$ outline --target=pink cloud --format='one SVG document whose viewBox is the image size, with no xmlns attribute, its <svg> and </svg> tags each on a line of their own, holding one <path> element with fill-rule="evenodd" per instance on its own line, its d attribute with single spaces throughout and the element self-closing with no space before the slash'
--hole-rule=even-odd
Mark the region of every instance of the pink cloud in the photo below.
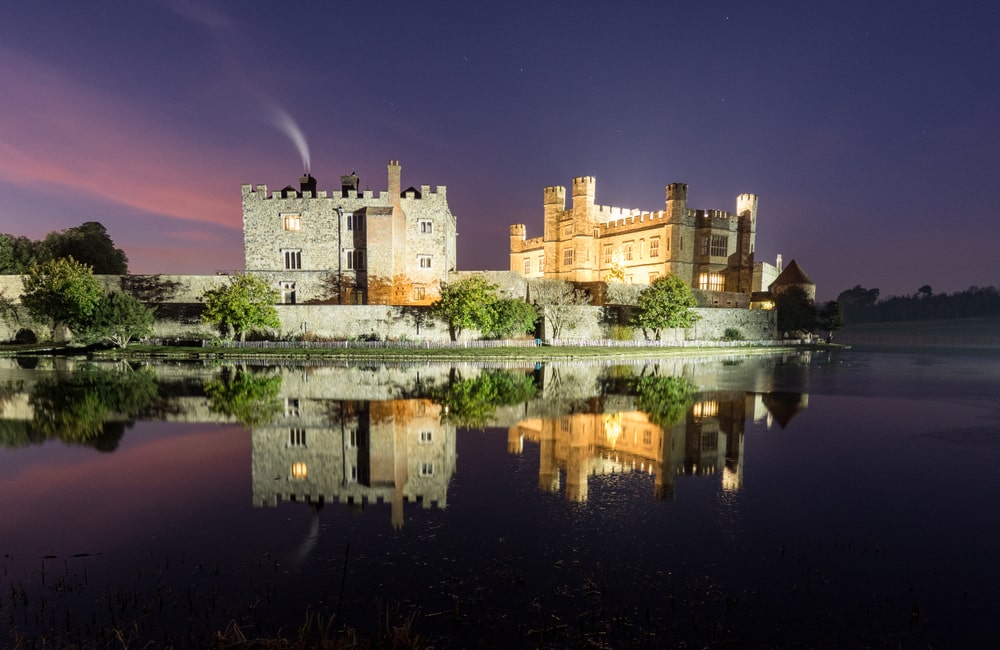
<svg viewBox="0 0 1000 650">
<path fill-rule="evenodd" d="M 231 228 L 241 228 L 235 180 L 220 178 L 217 170 L 225 168 L 227 153 L 204 146 L 195 134 L 171 133 L 162 127 L 156 115 L 125 98 L 111 96 L 68 77 L 54 69 L 0 47 L 0 57 L 6 62 L 0 69 L 0 95 L 6 99 L 0 105 L 0 180 L 36 190 L 57 188 L 61 192 L 79 191 L 144 212 L 194 221 L 209 222 Z"/>
</svg>

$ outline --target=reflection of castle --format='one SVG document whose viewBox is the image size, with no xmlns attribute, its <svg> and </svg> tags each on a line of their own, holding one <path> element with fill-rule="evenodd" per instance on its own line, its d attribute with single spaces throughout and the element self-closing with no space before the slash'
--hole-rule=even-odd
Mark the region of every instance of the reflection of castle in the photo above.
<svg viewBox="0 0 1000 650">
<path fill-rule="evenodd" d="M 253 488 L 255 505 L 276 504 L 278 500 L 317 502 L 338 501 L 361 505 L 365 503 L 388 502 L 392 504 L 392 521 L 395 528 L 403 525 L 403 501 L 421 501 L 426 508 L 434 504 L 445 508 L 448 483 L 456 468 L 455 427 L 440 423 L 440 407 L 424 399 L 375 401 L 369 402 L 285 398 L 285 413 L 266 426 L 253 429 Z"/>
<path fill-rule="evenodd" d="M 540 444 L 539 488 L 548 491 L 558 491 L 560 487 L 560 470 L 565 471 L 567 499 L 583 502 L 587 500 L 587 480 L 592 475 L 625 472 L 644 472 L 655 476 L 656 497 L 667 498 L 674 496 L 674 478 L 680 474 L 705 475 L 721 475 L 723 490 L 737 490 L 741 487 L 745 421 L 748 415 L 757 419 L 756 406 L 768 406 L 758 395 L 735 391 L 702 392 L 682 421 L 665 429 L 650 421 L 645 413 L 638 411 L 607 413 L 579 413 L 556 418 L 534 418 L 523 420 L 508 430 L 508 448 L 511 453 L 521 453 L 525 439 Z"/>
</svg>

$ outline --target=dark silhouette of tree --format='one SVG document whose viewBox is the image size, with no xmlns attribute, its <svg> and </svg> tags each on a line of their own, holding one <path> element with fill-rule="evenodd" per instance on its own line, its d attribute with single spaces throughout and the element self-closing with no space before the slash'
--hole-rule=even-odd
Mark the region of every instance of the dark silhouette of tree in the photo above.
<svg viewBox="0 0 1000 650">
<path fill-rule="evenodd" d="M 533 375 L 513 372 L 504 370 L 485 369 L 472 379 L 462 379 L 458 374 L 453 372 L 446 386 L 431 388 L 427 393 L 429 399 L 442 406 L 442 420 L 450 422 L 462 427 L 482 429 L 494 415 L 498 406 L 518 404 L 532 399 L 538 391 Z"/>
<path fill-rule="evenodd" d="M 96 275 L 122 275 L 128 273 L 128 259 L 124 251 L 116 247 L 102 224 L 98 222 L 88 221 L 79 226 L 48 234 L 40 245 L 47 259 L 54 259 L 71 257 L 92 267 Z"/>
<path fill-rule="evenodd" d="M 775 308 L 777 312 L 777 322 L 778 330 L 784 334 L 790 334 L 796 332 L 802 332 L 811 333 L 816 329 L 817 317 L 815 306 L 803 289 L 797 286 L 791 286 L 775 297 Z"/>
<path fill-rule="evenodd" d="M 835 301 L 829 301 L 819 310 L 818 317 L 818 324 L 820 328 L 828 332 L 828 340 L 832 340 L 833 333 L 841 328 L 845 325 L 843 310 L 839 302 Z"/>
</svg>

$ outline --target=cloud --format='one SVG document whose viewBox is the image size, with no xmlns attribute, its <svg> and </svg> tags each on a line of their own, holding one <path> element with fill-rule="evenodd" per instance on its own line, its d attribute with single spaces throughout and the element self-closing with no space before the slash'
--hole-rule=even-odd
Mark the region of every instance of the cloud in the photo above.
<svg viewBox="0 0 1000 650">
<path fill-rule="evenodd" d="M 0 68 L 0 95 L 6 99 L 0 106 L 0 180 L 42 192 L 62 193 L 81 192 L 146 213 L 217 224 L 231 228 L 241 228 L 239 209 L 230 189 L 238 184 L 235 179 L 221 178 L 217 170 L 226 168 L 226 155 L 200 142 L 195 132 L 173 133 L 162 127 L 155 110 L 128 99 L 113 96 L 77 81 L 58 70 L 0 46 L 0 55 L 6 64 Z"/>
</svg>

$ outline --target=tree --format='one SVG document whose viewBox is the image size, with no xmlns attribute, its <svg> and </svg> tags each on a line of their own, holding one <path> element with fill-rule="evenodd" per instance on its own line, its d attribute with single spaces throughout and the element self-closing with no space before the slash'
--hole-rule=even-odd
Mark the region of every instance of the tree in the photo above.
<svg viewBox="0 0 1000 650">
<path fill-rule="evenodd" d="M 836 300 L 843 308 L 846 320 L 850 322 L 862 322 L 867 320 L 866 314 L 872 310 L 878 299 L 880 291 L 878 288 L 866 289 L 860 285 L 856 285 L 852 289 L 846 290 L 840 293 Z"/>
<path fill-rule="evenodd" d="M 39 261 L 38 256 L 39 243 L 22 236 L 17 238 L 7 234 L 0 234 L 0 274 L 19 274 L 26 273 L 33 262 Z"/>
<path fill-rule="evenodd" d="M 441 283 L 441 297 L 431 305 L 434 315 L 447 323 L 452 340 L 456 340 L 463 329 L 477 329 L 481 331 L 489 331 L 494 318 L 493 304 L 497 301 L 496 287 L 479 276 L 472 276 L 453 283 Z"/>
<path fill-rule="evenodd" d="M 842 328 L 845 324 L 843 310 L 838 301 L 828 301 L 820 310 L 818 314 L 818 323 L 820 328 L 828 332 L 828 340 L 832 340 L 833 332 Z"/>
<path fill-rule="evenodd" d="M 587 293 L 578 289 L 571 283 L 563 280 L 550 279 L 533 281 L 530 286 L 533 302 L 539 313 L 548 323 L 551 329 L 553 338 L 561 338 L 563 329 L 574 329 L 576 325 L 576 317 L 579 312 L 578 307 L 589 304 L 590 299 Z"/>
<path fill-rule="evenodd" d="M 429 398 L 442 407 L 442 420 L 467 428 L 483 429 L 495 415 L 498 406 L 520 404 L 535 398 L 538 389 L 533 375 L 521 372 L 495 369 L 483 369 L 474 379 L 462 379 L 457 373 L 451 376 L 446 386 L 433 388 L 428 391 Z"/>
<path fill-rule="evenodd" d="M 523 300 L 512 298 L 497 299 L 492 306 L 493 313 L 490 324 L 486 332 L 490 337 L 501 338 L 519 335 L 534 331 L 535 324 L 539 316 L 535 308 Z"/>
<path fill-rule="evenodd" d="M 58 232 L 49 233 L 41 244 L 42 254 L 48 259 L 71 257 L 92 267 L 94 273 L 100 275 L 123 275 L 128 273 L 128 260 L 125 252 L 116 247 L 107 232 L 105 226 L 98 222 L 90 221 L 81 225 Z"/>
<path fill-rule="evenodd" d="M 803 289 L 797 286 L 790 286 L 775 297 L 775 308 L 777 312 L 777 324 L 779 331 L 784 333 L 801 332 L 812 333 L 817 327 L 817 315 L 815 306 Z"/>
<path fill-rule="evenodd" d="M 123 292 L 115 291 L 104 295 L 97 304 L 89 323 L 85 328 L 85 336 L 95 340 L 107 340 L 119 348 L 125 348 L 133 338 L 140 338 L 151 333 L 154 321 L 153 311 L 145 306 L 136 298 Z"/>
<path fill-rule="evenodd" d="M 70 257 L 50 260 L 41 264 L 33 264 L 26 275 L 22 276 L 23 292 L 20 300 L 33 320 L 46 323 L 53 329 L 61 324 L 73 330 L 85 329 L 96 306 L 104 294 L 102 287 L 94 276 L 90 267 Z"/>
<path fill-rule="evenodd" d="M 205 291 L 201 297 L 206 306 L 201 316 L 203 322 L 218 326 L 225 338 L 232 338 L 237 334 L 243 342 L 247 332 L 254 328 L 280 328 L 280 321 L 274 305 L 280 298 L 279 293 L 260 278 L 246 274 L 238 274 L 230 277 L 227 285 Z"/>
<path fill-rule="evenodd" d="M 673 274 L 658 278 L 647 288 L 640 293 L 638 300 L 638 312 L 634 319 L 634 325 L 642 328 L 644 332 L 648 329 L 654 330 L 656 340 L 660 340 L 661 330 L 667 328 L 690 328 L 700 317 L 691 310 L 697 303 L 692 290 L 681 278 Z"/>
</svg>

